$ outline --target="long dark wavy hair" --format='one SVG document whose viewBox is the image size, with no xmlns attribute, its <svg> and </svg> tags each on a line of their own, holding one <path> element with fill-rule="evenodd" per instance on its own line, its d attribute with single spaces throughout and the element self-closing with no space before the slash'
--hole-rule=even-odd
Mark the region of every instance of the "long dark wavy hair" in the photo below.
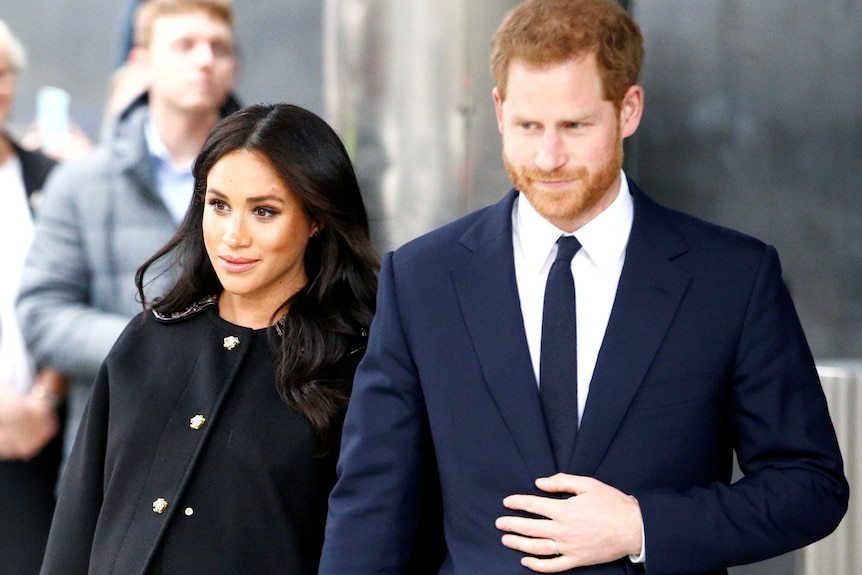
<svg viewBox="0 0 862 575">
<path fill-rule="evenodd" d="M 356 365 L 364 353 L 368 330 L 374 312 L 379 261 L 370 239 L 367 215 L 352 164 L 340 139 L 327 123 L 313 113 L 291 104 L 248 106 L 223 119 L 209 135 L 194 165 L 194 193 L 190 207 L 173 238 L 136 271 L 136 284 L 143 306 L 148 306 L 144 293 L 146 271 L 163 257 L 179 268 L 179 279 L 165 294 L 151 303 L 154 310 L 165 315 L 182 311 L 208 296 L 221 294 L 223 289 L 205 249 L 202 227 L 208 173 L 219 159 L 236 150 L 248 150 L 265 157 L 288 189 L 299 198 L 308 217 L 323 227 L 309 242 L 303 259 L 309 283 L 283 303 L 289 313 L 278 322 L 282 337 L 271 337 L 278 359 L 278 391 L 286 404 L 307 416 L 318 436 L 322 453 L 328 452 L 332 429 L 346 408 Z"/>
</svg>

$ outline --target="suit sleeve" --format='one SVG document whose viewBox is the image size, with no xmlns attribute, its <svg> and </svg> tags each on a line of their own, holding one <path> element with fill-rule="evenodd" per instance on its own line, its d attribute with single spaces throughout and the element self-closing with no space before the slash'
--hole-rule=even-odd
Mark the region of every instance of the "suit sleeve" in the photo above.
<svg viewBox="0 0 862 575">
<path fill-rule="evenodd" d="M 325 539 L 319 573 L 323 575 L 348 574 L 390 574 L 406 572 L 421 512 L 422 486 L 427 477 L 430 448 L 425 407 L 418 376 L 402 327 L 396 284 L 393 255 L 384 257 L 380 274 L 376 315 L 371 326 L 368 349 L 356 372 L 352 397 L 347 410 L 337 471 L 339 478 L 331 496 Z"/>
<path fill-rule="evenodd" d="M 848 489 L 839 448 L 813 360 L 789 294 L 783 282 L 777 254 L 771 246 L 765 250 L 751 293 L 730 378 L 731 425 L 739 466 L 745 477 L 730 485 L 719 483 L 682 492 L 643 491 L 634 493 L 640 504 L 646 529 L 647 570 L 663 573 L 699 573 L 726 566 L 754 562 L 802 547 L 829 534 L 836 527 L 847 509 Z"/>
<path fill-rule="evenodd" d="M 102 504 L 109 407 L 109 391 L 107 366 L 103 364 L 96 379 L 70 458 L 64 469 L 56 507 L 40 575 L 83 575 L 88 573 L 93 540 Z"/>
</svg>

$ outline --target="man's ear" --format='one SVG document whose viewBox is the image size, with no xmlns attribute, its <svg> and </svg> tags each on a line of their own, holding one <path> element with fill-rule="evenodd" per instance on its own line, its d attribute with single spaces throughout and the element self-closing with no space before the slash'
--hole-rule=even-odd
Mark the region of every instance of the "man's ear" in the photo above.
<svg viewBox="0 0 862 575">
<path fill-rule="evenodd" d="M 498 129 L 502 135 L 503 132 L 503 121 L 502 108 L 503 102 L 499 94 L 498 88 L 496 86 L 492 92 L 493 102 L 494 100 L 495 109 L 498 125 Z"/>
<path fill-rule="evenodd" d="M 620 108 L 620 123 L 621 137 L 626 138 L 634 134 L 638 127 L 643 113 L 644 97 L 644 90 L 640 85 L 635 84 L 628 89 L 622 100 Z"/>
<path fill-rule="evenodd" d="M 149 67 L 149 49 L 137 46 L 131 49 L 127 57 L 127 66 L 137 75 L 142 76 L 147 74 Z"/>
</svg>

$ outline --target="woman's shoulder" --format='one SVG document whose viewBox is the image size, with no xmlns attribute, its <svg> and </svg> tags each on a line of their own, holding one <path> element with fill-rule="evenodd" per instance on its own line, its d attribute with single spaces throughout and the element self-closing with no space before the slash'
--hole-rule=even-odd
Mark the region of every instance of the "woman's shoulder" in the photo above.
<svg viewBox="0 0 862 575">
<path fill-rule="evenodd" d="M 195 319 L 204 317 L 204 312 L 209 309 L 214 308 L 218 298 L 214 297 L 205 298 L 182 310 L 166 313 L 151 309 L 146 310 L 131 319 L 115 344 L 115 349 L 122 353 L 125 348 L 140 349 L 148 349 L 153 346 L 160 348 L 177 338 L 181 341 L 188 338 L 188 332 L 201 329 L 201 324 Z"/>
</svg>

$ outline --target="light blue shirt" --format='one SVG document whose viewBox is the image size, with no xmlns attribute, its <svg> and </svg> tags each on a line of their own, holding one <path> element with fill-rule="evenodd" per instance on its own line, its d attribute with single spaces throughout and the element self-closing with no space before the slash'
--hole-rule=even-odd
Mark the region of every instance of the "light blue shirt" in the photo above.
<svg viewBox="0 0 862 575">
<path fill-rule="evenodd" d="M 181 169 L 176 168 L 171 161 L 170 153 L 157 131 L 150 117 L 145 125 L 145 138 L 148 149 L 157 192 L 177 225 L 182 221 L 189 206 L 193 193 L 194 180 L 192 172 L 193 161 Z"/>
</svg>

